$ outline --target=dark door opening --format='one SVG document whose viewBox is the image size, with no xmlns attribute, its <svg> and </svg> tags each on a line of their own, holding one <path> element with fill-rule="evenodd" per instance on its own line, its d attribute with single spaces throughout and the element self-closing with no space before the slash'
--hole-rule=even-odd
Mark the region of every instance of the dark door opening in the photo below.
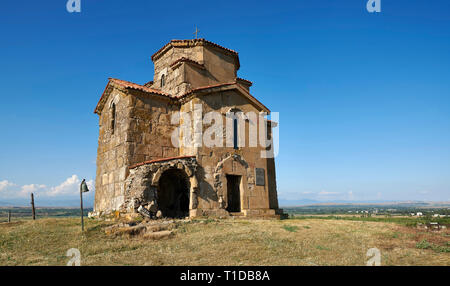
<svg viewBox="0 0 450 286">
<path fill-rule="evenodd" d="M 184 171 L 177 169 L 169 169 L 162 174 L 159 181 L 158 200 L 158 207 L 161 211 L 164 217 L 170 217 L 174 218 L 183 217 L 189 216 L 189 184 L 188 179 Z"/>
<path fill-rule="evenodd" d="M 232 212 L 241 212 L 241 197 L 240 186 L 241 176 L 232 175 L 228 175 L 226 176 L 227 180 L 227 194 L 228 202 L 227 211 Z"/>
</svg>

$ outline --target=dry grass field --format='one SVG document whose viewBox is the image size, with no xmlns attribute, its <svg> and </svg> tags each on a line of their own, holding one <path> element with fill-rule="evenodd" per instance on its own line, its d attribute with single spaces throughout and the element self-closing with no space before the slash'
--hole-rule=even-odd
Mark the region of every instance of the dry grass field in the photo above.
<svg viewBox="0 0 450 286">
<path fill-rule="evenodd" d="M 368 249 L 376 247 L 381 251 L 381 265 L 450 265 L 450 233 L 448 229 L 438 232 L 429 232 L 392 223 L 336 220 L 303 219 L 271 220 L 197 220 L 187 223 L 181 223 L 173 237 L 162 240 L 146 240 L 142 238 L 113 237 L 105 235 L 104 228 L 113 222 L 87 220 L 85 234 L 80 233 L 79 219 L 70 218 L 30 220 L 0 224 L 0 265 L 66 265 L 69 258 L 65 256 L 68 249 L 77 248 L 81 251 L 81 265 L 365 265 L 367 260 L 366 254 Z"/>
</svg>

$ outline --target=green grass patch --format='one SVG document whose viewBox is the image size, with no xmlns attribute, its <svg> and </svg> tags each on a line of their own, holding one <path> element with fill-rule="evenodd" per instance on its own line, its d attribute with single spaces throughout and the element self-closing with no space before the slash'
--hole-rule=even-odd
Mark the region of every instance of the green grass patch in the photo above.
<svg viewBox="0 0 450 286">
<path fill-rule="evenodd" d="M 419 241 L 416 245 L 416 248 L 421 249 L 428 249 L 432 247 L 432 244 L 430 243 L 425 239 L 420 242 Z"/>
<path fill-rule="evenodd" d="M 284 224 L 283 229 L 287 230 L 285 231 L 293 232 L 297 232 L 297 231 L 299 228 L 297 226 L 285 225 Z"/>
<path fill-rule="evenodd" d="M 446 246 L 436 245 L 427 241 L 428 240 L 424 239 L 416 244 L 416 248 L 421 249 L 431 249 L 436 252 L 441 252 L 446 253 L 450 252 L 449 242 L 446 242 Z"/>
<path fill-rule="evenodd" d="M 323 250 L 329 250 L 331 249 L 320 245 L 318 245 L 317 244 L 316 249 Z"/>
</svg>

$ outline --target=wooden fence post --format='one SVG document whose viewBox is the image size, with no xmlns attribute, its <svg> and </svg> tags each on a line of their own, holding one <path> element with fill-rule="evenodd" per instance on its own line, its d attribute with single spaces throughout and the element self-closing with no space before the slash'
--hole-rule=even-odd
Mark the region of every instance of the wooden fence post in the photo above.
<svg viewBox="0 0 450 286">
<path fill-rule="evenodd" d="M 34 221 L 35 219 L 35 209 L 34 200 L 34 196 L 32 192 L 31 194 L 31 199 L 32 213 L 32 217 Z"/>
<path fill-rule="evenodd" d="M 9 210 L 8 213 L 8 223 L 12 222 L 11 221 L 11 210 Z"/>
</svg>

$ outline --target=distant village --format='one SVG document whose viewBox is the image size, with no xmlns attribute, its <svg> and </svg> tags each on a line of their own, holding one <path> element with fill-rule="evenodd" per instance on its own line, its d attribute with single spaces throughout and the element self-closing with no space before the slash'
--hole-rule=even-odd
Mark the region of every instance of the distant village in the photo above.
<svg viewBox="0 0 450 286">
<path fill-rule="evenodd" d="M 347 204 L 338 204 L 334 205 L 328 204 L 312 205 L 293 207 L 283 207 L 284 211 L 292 218 L 314 218 L 335 219 L 358 220 L 396 222 L 428 231 L 438 231 L 446 229 L 450 227 L 450 208 L 446 205 L 443 207 L 439 207 L 403 205 L 367 205 Z"/>
<path fill-rule="evenodd" d="M 425 205 L 400 204 L 396 205 L 358 204 L 319 204 L 315 205 L 296 206 L 288 207 L 283 207 L 284 210 L 291 214 L 312 215 L 349 215 L 367 217 L 383 217 L 381 216 L 389 217 L 434 218 L 438 219 L 441 218 L 450 218 L 450 206 L 447 204 L 441 207 L 437 207 Z"/>
<path fill-rule="evenodd" d="M 414 216 L 418 217 L 422 217 L 426 215 L 429 215 L 435 218 L 441 218 L 450 217 L 450 215 L 435 213 L 433 212 L 435 211 L 429 211 L 424 214 L 424 212 L 413 212 L 409 213 L 409 216 L 414 217 Z M 347 213 L 364 214 L 372 214 L 376 215 L 381 214 L 378 209 L 373 209 L 375 210 L 361 210 L 351 211 L 347 211 Z M 386 209 L 384 214 L 386 214 L 386 212 L 391 215 L 396 213 L 399 211 L 396 209 Z M 400 216 L 404 213 L 400 212 L 399 214 Z"/>
</svg>

